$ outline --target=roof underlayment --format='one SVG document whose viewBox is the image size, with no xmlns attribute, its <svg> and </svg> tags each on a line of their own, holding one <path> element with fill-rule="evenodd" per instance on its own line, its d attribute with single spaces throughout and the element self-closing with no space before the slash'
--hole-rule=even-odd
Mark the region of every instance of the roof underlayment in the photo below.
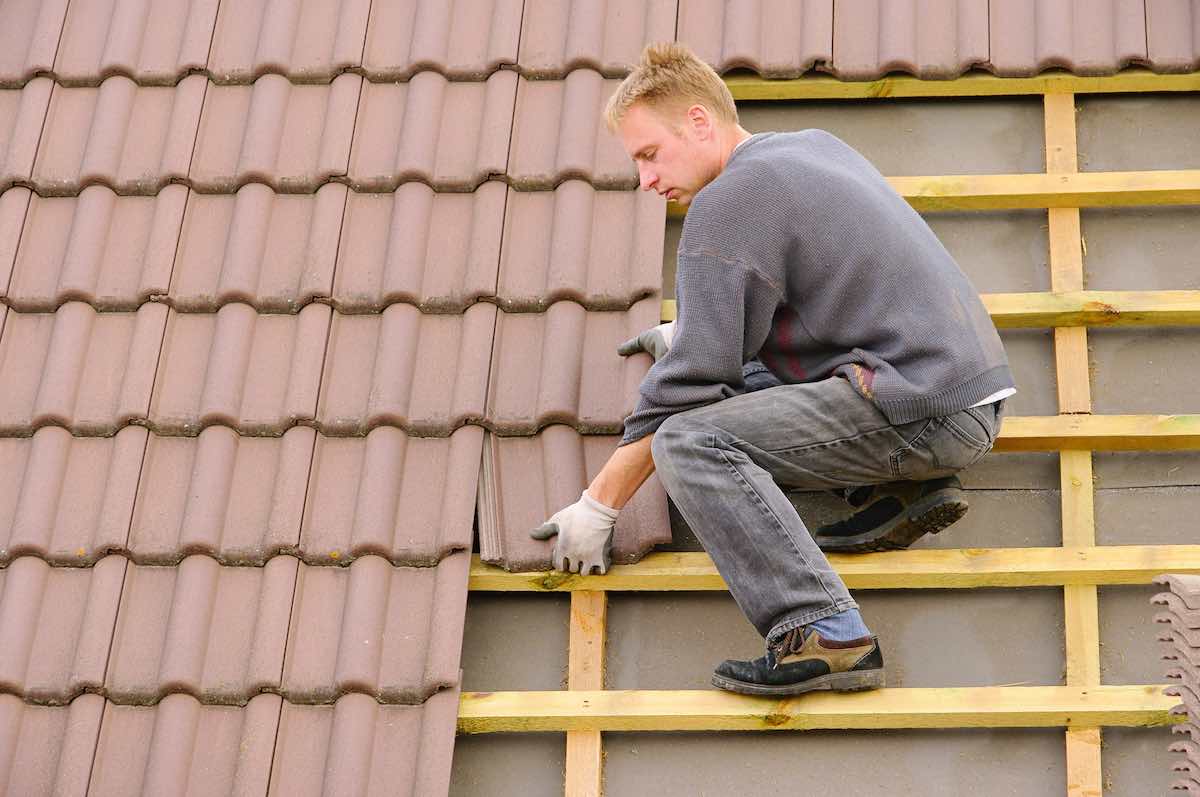
<svg viewBox="0 0 1200 797">
<path fill-rule="evenodd" d="M 637 192 L 632 164 L 598 121 L 602 104 L 648 41 L 681 39 L 722 72 L 749 69 L 769 78 L 824 74 L 857 82 L 895 71 L 946 79 L 973 70 L 1022 77 L 1060 66 L 1081 75 L 1112 74 L 1131 64 L 1173 73 L 1200 70 L 1200 0 L 909 0 L 801 0 L 791 5 L 732 0 L 482 0 L 286 0 L 0 0 L 0 791 L 15 794 L 445 794 L 450 785 L 474 516 L 482 558 L 516 570 L 545 567 L 549 549 L 525 531 L 576 496 L 612 449 L 649 357 L 616 358 L 615 344 L 658 321 L 663 294 L 664 202 Z M 633 561 L 672 537 L 665 494 L 653 479 L 621 518 L 617 561 Z M 983 596 L 973 604 L 1002 623 L 1006 609 Z"/>
</svg>

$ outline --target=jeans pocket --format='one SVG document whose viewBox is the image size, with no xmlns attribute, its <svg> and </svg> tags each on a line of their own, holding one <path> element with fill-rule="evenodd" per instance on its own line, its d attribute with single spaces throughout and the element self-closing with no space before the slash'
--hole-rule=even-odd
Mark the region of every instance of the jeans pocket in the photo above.
<svg viewBox="0 0 1200 797">
<path fill-rule="evenodd" d="M 991 424 L 982 418 L 979 408 L 970 408 L 935 420 L 938 431 L 929 436 L 926 442 L 929 448 L 935 468 L 939 470 L 958 471 L 970 466 L 981 458 L 992 448 L 994 437 Z"/>
<path fill-rule="evenodd" d="M 908 479 L 929 467 L 930 453 L 927 446 L 927 441 L 936 431 L 937 419 L 927 419 L 892 427 L 906 443 L 894 449 L 890 455 L 890 464 L 892 476 L 896 479 Z"/>
</svg>

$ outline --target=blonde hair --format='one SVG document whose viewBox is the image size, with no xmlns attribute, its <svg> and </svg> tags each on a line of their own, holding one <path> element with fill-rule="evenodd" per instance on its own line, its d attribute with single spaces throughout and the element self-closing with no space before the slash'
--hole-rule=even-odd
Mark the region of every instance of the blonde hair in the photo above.
<svg viewBox="0 0 1200 797">
<path fill-rule="evenodd" d="M 605 107 L 605 120 L 609 129 L 615 131 L 630 108 L 639 101 L 662 115 L 670 111 L 682 111 L 695 104 L 704 105 L 718 120 L 733 124 L 738 123 L 738 114 L 732 95 L 724 82 L 710 66 L 702 61 L 685 45 L 674 42 L 649 44 L 643 51 L 639 63 L 617 88 Z"/>
</svg>

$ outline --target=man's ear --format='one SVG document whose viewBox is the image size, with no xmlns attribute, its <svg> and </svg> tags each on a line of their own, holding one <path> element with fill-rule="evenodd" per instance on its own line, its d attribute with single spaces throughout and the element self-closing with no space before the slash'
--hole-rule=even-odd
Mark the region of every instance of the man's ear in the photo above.
<svg viewBox="0 0 1200 797">
<path fill-rule="evenodd" d="M 694 104 L 688 108 L 686 115 L 687 119 L 687 125 L 695 136 L 701 140 L 705 140 L 711 136 L 713 127 L 712 122 L 712 118 L 707 108 L 700 104 Z"/>
</svg>

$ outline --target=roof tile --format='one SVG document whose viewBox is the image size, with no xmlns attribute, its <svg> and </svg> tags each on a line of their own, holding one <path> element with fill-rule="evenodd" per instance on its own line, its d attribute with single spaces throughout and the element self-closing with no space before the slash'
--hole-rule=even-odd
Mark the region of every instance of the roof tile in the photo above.
<svg viewBox="0 0 1200 797">
<path fill-rule="evenodd" d="M 150 436 L 129 535 L 129 550 L 138 562 L 160 564 L 176 563 L 186 554 L 206 552 L 224 562 L 258 564 L 280 551 L 296 549 L 315 435 L 311 428 L 294 427 L 278 438 L 243 437 L 225 426 L 209 426 L 197 438 Z"/>
<path fill-rule="evenodd" d="M 746 67 L 770 78 L 796 78 L 815 65 L 830 62 L 833 56 L 833 0 L 802 0 L 790 3 L 764 3 L 759 0 L 679 0 L 678 39 L 692 47 L 698 56 L 720 72 Z"/>
<path fill-rule="evenodd" d="M 255 696 L 245 707 L 202 705 L 189 695 L 172 693 L 155 706 L 124 706 L 108 703 L 105 707 L 102 727 L 94 755 L 95 762 L 88 794 L 100 797 L 123 797 L 127 795 L 246 795 L 267 793 L 271 762 L 282 701 L 277 695 L 263 694 Z"/>
<path fill-rule="evenodd" d="M 458 689 L 441 691 L 420 706 L 380 705 L 366 695 L 351 694 L 341 697 L 334 706 L 304 706 L 284 703 L 272 770 L 272 793 L 300 797 L 317 797 L 332 793 L 361 794 L 393 794 L 404 797 L 448 794 L 453 743 L 459 700 Z"/>
<path fill-rule="evenodd" d="M 487 374 L 496 314 L 496 306 L 479 302 L 460 315 L 424 314 L 408 304 L 393 304 L 378 315 L 334 315 L 317 414 L 321 430 L 329 435 L 362 435 L 375 426 L 389 424 L 419 435 L 445 435 L 462 424 L 482 418 L 487 387 Z"/>
<path fill-rule="evenodd" d="M 47 78 L 33 78 L 23 88 L 0 90 L 0 190 L 6 189 L 14 183 L 30 181 L 52 92 L 53 82 Z"/>
<path fill-rule="evenodd" d="M 662 257 L 665 231 L 665 201 L 651 192 L 598 191 L 581 180 L 567 180 L 552 191 L 523 192 L 510 189 L 505 220 L 498 292 L 500 307 L 512 311 L 544 310 L 557 300 L 570 299 L 590 309 L 627 309 L 634 301 L 661 293 Z"/>
<path fill-rule="evenodd" d="M 105 683 L 108 696 L 117 703 L 151 704 L 170 692 L 186 692 L 206 703 L 243 704 L 258 692 L 278 690 L 292 597 L 296 581 L 297 560 L 288 556 L 276 556 L 263 567 L 224 567 L 205 554 L 185 557 L 177 567 L 129 565 L 116 625 Z"/>
<path fill-rule="evenodd" d="M 551 423 L 566 423 L 590 433 L 615 433 L 621 431 L 624 419 L 634 408 L 639 383 L 651 364 L 649 355 L 619 356 L 615 349 L 622 342 L 659 323 L 660 301 L 644 298 L 626 312 L 590 312 L 572 301 L 557 302 L 542 314 L 501 313 L 496 327 L 495 344 L 488 395 L 487 416 L 488 426 L 503 434 L 530 434 Z"/>
<path fill-rule="evenodd" d="M 503 65 L 516 63 L 523 0 L 477 0 L 471 6 L 470 13 L 457 13 L 454 4 L 438 0 L 374 0 L 371 5 L 371 17 L 367 32 L 364 62 L 365 73 L 374 81 L 405 80 L 421 70 L 434 70 L 446 76 L 458 79 L 481 80 Z"/>
<path fill-rule="evenodd" d="M 0 793 L 11 795 L 57 795 L 61 797 L 82 797 L 87 794 L 88 784 L 105 704 L 104 698 L 93 694 L 82 695 L 65 707 L 49 707 L 26 704 L 13 695 L 0 694 L 0 755 Z"/>
<path fill-rule="evenodd" d="M 24 223 L 30 201 L 33 194 L 28 188 L 14 187 L 0 193 L 0 296 L 6 297 L 11 278 Z"/>
<path fill-rule="evenodd" d="M 1148 55 L 1158 70 L 1172 72 L 1183 72 L 1200 69 L 1200 3 L 1194 0 L 1190 4 L 1185 0 L 1145 0 Z"/>
<path fill-rule="evenodd" d="M 283 674 L 283 692 L 291 703 L 330 703 L 345 692 L 358 692 L 388 703 L 420 703 L 439 689 L 458 685 L 470 554 L 464 551 L 445 558 L 437 567 L 397 568 L 378 556 L 363 556 L 347 567 L 300 565 Z"/>
<path fill-rule="evenodd" d="M 926 79 L 944 79 L 956 77 L 974 66 L 987 63 L 989 54 L 988 0 L 838 0 L 834 8 L 833 72 L 841 79 L 858 80 L 875 78 L 892 71 L 904 71 Z"/>
<path fill-rule="evenodd" d="M 192 75 L 184 78 L 176 87 L 140 87 L 124 76 L 111 77 L 95 88 L 71 88 L 55 86 L 33 172 L 33 181 L 42 196 L 76 195 L 85 184 L 102 183 L 122 194 L 154 194 L 168 182 L 186 179 L 206 84 L 204 76 Z"/>
<path fill-rule="evenodd" d="M 519 63 L 523 74 L 537 78 L 562 77 L 574 69 L 590 68 L 610 77 L 624 77 L 637 62 L 645 43 L 673 40 L 675 35 L 677 0 L 616 0 L 606 3 L 596 3 L 589 0 L 526 0 L 523 18 Z"/>
<path fill-rule="evenodd" d="M 31 198 L 7 296 L 10 305 L 25 312 L 52 311 L 66 301 L 83 301 L 100 310 L 134 311 L 153 295 L 167 292 L 188 191 L 182 185 L 168 185 L 155 196 L 119 196 L 106 186 L 93 185 L 85 188 L 78 197 Z"/>
<path fill-rule="evenodd" d="M 219 0 L 90 0 L 70 5 L 54 67 L 58 82 L 65 85 L 96 85 L 109 76 L 121 74 L 131 78 L 141 85 L 173 85 L 184 73 L 205 69 Z"/>
<path fill-rule="evenodd" d="M 470 549 L 483 433 L 479 426 L 464 426 L 447 438 L 415 438 L 394 427 L 384 426 L 373 429 L 366 437 L 337 438 L 317 437 L 300 546 L 306 561 L 328 563 L 375 553 L 399 564 L 432 565 L 455 550 Z"/>
<path fill-rule="evenodd" d="M 69 0 L 4 0 L 0 5 L 0 17 L 4 17 L 5 25 L 0 27 L 0 88 L 19 87 L 36 75 L 51 72 Z"/>
<path fill-rule="evenodd" d="M 102 685 L 127 562 L 123 557 L 114 555 L 105 558 L 88 568 L 52 567 L 38 557 L 20 557 L 0 571 L 0 691 L 16 694 L 28 702 L 65 704 L 84 691 L 98 691 Z"/>
<path fill-rule="evenodd" d="M 193 194 L 189 199 L 178 243 L 177 264 L 170 287 L 171 306 L 186 311 L 213 311 L 230 302 L 243 302 L 265 311 L 294 312 L 314 298 L 330 296 L 347 189 L 344 185 L 326 183 L 313 194 L 277 194 L 265 185 L 254 183 L 241 187 L 235 195 Z"/>
<path fill-rule="evenodd" d="M 484 82 L 452 82 L 434 72 L 419 72 L 407 83 L 367 83 L 363 89 L 350 163 L 349 184 L 361 191 L 390 191 L 402 182 L 420 180 L 440 190 L 470 191 L 492 176 L 505 173 L 517 77 L 511 70 L 495 73 Z"/>
<path fill-rule="evenodd" d="M 298 82 L 328 82 L 338 73 L 361 64 L 370 0 L 252 0 L 235 3 L 223 3 L 217 19 L 209 63 L 214 80 L 228 83 L 247 83 L 268 72 L 286 76 Z"/>
<path fill-rule="evenodd" d="M 1179 598 L 1188 609 L 1200 610 L 1200 574 L 1165 574 L 1155 578 L 1154 583 L 1166 586 Z M 1157 595 L 1154 600 L 1157 601 Z"/>
<path fill-rule="evenodd" d="M 576 178 L 589 181 L 597 188 L 628 189 L 637 187 L 638 179 L 635 167 L 616 137 L 603 130 L 602 111 L 604 104 L 620 82 L 616 79 L 604 80 L 598 72 L 582 69 L 571 72 L 563 81 L 534 81 L 521 79 L 517 95 L 517 103 L 508 170 L 512 184 L 522 190 L 550 190 L 566 179 Z"/>
<path fill-rule="evenodd" d="M 424 183 L 408 182 L 391 193 L 351 193 L 347 205 L 333 292 L 335 307 L 345 312 L 377 312 L 393 302 L 409 302 L 426 311 L 461 311 L 480 298 L 495 296 L 507 187 L 499 181 L 487 181 L 472 193 L 437 193 Z"/>
<path fill-rule="evenodd" d="M 278 435 L 297 422 L 311 420 L 314 416 L 331 310 L 328 306 L 312 303 L 296 314 L 259 314 L 246 304 L 231 302 L 214 314 L 189 314 L 170 311 L 149 415 L 155 430 L 163 434 L 195 435 L 205 426 L 218 423 L 238 429 L 243 434 Z"/>
<path fill-rule="evenodd" d="M 129 425 L 110 438 L 75 438 L 60 427 L 43 427 L 30 438 L 0 438 L 0 531 L 0 564 L 29 553 L 55 563 L 76 565 L 93 561 L 106 551 L 124 550 L 146 444 L 146 429 Z"/>
<path fill-rule="evenodd" d="M 1131 62 L 1144 61 L 1146 57 L 1146 32 L 1144 0 L 1105 0 L 1102 4 L 1085 0 L 1010 0 L 990 5 L 990 44 L 991 62 L 996 73 L 1005 76 L 1031 75 L 1050 67 L 1064 67 L 1077 74 L 1111 74 Z"/>
<path fill-rule="evenodd" d="M 249 85 L 227 86 L 209 85 L 189 175 L 192 186 L 198 191 L 231 193 L 247 182 L 263 182 L 280 192 L 312 193 L 321 183 L 345 174 L 362 78 L 354 74 L 342 74 L 327 85 L 295 85 L 279 75 L 268 74 Z"/>
<path fill-rule="evenodd" d="M 499 437 L 488 433 L 485 439 L 479 515 L 480 552 L 483 559 L 516 571 L 548 569 L 553 542 L 534 541 L 528 533 L 561 508 L 574 503 L 617 446 L 618 436 L 581 435 L 569 427 L 555 425 L 532 437 Z M 624 564 L 637 561 L 655 545 L 672 541 L 666 496 L 656 476 L 651 476 L 618 515 L 612 561 Z"/>
<path fill-rule="evenodd" d="M 0 341 L 0 372 L 6 375 L 6 389 L 0 393 L 0 436 L 30 435 L 35 428 L 50 424 L 60 425 L 82 435 L 111 435 L 131 420 L 145 419 L 167 307 L 157 303 L 146 303 L 133 313 L 100 313 L 80 302 L 67 302 L 55 313 L 25 314 L 10 310 Z"/>
</svg>

